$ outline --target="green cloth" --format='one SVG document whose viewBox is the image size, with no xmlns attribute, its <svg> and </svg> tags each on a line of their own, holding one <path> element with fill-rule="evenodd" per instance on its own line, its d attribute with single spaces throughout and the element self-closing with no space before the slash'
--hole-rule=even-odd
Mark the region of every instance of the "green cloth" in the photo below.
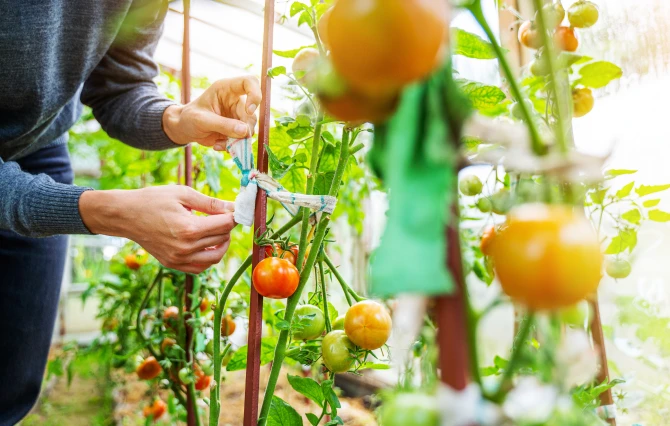
<svg viewBox="0 0 670 426">
<path fill-rule="evenodd" d="M 402 293 L 415 293 L 429 295 L 449 294 L 454 289 L 453 280 L 446 267 L 447 248 L 446 229 L 450 216 L 450 208 L 456 197 L 457 175 L 457 146 L 463 121 L 470 114 L 471 106 L 453 82 L 451 67 L 447 65 L 428 80 L 411 86 L 404 91 L 396 114 L 386 123 L 375 128 L 375 140 L 369 159 L 374 170 L 382 179 L 389 192 L 388 222 L 380 246 L 373 255 L 371 262 L 371 294 L 378 297 L 389 297 Z"/>
</svg>

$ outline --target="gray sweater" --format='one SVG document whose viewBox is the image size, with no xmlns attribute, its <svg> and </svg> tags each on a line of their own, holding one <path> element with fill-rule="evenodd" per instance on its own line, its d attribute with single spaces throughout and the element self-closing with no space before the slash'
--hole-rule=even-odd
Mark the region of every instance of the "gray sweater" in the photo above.
<svg viewBox="0 0 670 426">
<path fill-rule="evenodd" d="M 152 80 L 157 74 L 157 66 L 152 60 L 168 5 L 166 0 L 0 0 L 0 121 L 0 229 L 10 229 L 22 235 L 38 237 L 60 234 L 89 233 L 80 217 L 78 204 L 81 193 L 89 189 L 57 183 L 44 174 L 36 176 L 23 172 L 15 161 L 50 144 L 67 142 L 67 130 L 78 120 L 83 104 L 90 106 L 96 118 L 108 134 L 134 147 L 150 150 L 159 150 L 177 146 L 168 139 L 162 128 L 162 113 L 173 102 L 161 96 Z"/>
</svg>

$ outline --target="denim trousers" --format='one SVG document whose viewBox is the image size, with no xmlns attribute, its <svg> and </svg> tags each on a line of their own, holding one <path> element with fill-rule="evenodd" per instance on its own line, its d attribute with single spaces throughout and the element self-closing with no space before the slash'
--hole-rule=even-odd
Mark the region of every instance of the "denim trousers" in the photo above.
<svg viewBox="0 0 670 426">
<path fill-rule="evenodd" d="M 0 426 L 16 424 L 29 412 L 38 398 L 46 365 L 59 303 L 60 292 L 67 252 L 68 236 L 55 236 L 44 238 L 28 238 L 7 230 L 0 230 Z M 60 183 L 73 183 L 73 173 L 66 144 L 47 147 L 18 161 L 23 171 L 33 174 L 45 173 Z"/>
</svg>

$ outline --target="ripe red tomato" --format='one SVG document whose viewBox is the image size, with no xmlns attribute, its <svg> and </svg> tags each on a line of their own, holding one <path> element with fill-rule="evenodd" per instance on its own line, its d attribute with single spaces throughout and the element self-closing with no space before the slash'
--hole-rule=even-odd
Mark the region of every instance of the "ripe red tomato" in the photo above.
<svg viewBox="0 0 670 426">
<path fill-rule="evenodd" d="M 280 244 L 277 243 L 272 246 L 265 246 L 265 254 L 266 258 L 271 257 L 276 257 L 284 259 L 289 261 L 294 265 L 296 264 L 296 260 L 298 256 L 299 248 L 297 245 L 290 245 L 289 249 L 287 250 L 282 249 Z"/>
<path fill-rule="evenodd" d="M 582 117 L 586 115 L 593 109 L 594 105 L 594 98 L 592 92 L 589 88 L 578 88 L 573 90 L 572 94 L 573 102 L 573 115 L 577 118 Z"/>
<path fill-rule="evenodd" d="M 520 27 L 518 33 L 518 38 L 520 43 L 525 46 L 532 49 L 539 49 L 542 45 L 541 38 L 538 30 L 532 21 L 525 21 Z"/>
<path fill-rule="evenodd" d="M 567 27 L 558 27 L 554 35 L 554 39 L 556 44 L 560 49 L 564 51 L 573 52 L 577 50 L 579 43 L 573 28 Z"/>
<path fill-rule="evenodd" d="M 223 318 L 222 317 L 221 326 L 221 336 L 226 337 L 232 335 L 235 331 L 236 327 L 236 323 L 230 315 L 228 315 Z"/>
<path fill-rule="evenodd" d="M 300 324 L 302 328 L 293 331 L 293 338 L 299 340 L 312 340 L 321 336 L 325 328 L 325 318 L 324 314 L 319 307 L 308 304 L 299 306 L 294 312 L 293 321 Z"/>
<path fill-rule="evenodd" d="M 440 64 L 445 55 L 448 35 L 448 4 L 442 0 L 368 0 L 363 7 L 360 0 L 337 0 L 327 21 L 327 37 L 330 44 L 331 56 L 336 69 L 354 88 L 363 93 L 376 95 L 394 93 L 406 84 L 424 78 Z"/>
<path fill-rule="evenodd" d="M 484 232 L 481 238 L 480 245 L 480 250 L 485 256 L 489 256 L 491 253 L 491 245 L 496 235 L 496 230 L 494 226 L 489 226 Z"/>
<path fill-rule="evenodd" d="M 196 380 L 195 383 L 195 390 L 201 391 L 209 388 L 212 380 L 212 376 L 205 374 L 199 366 L 196 366 L 195 371 Z"/>
<path fill-rule="evenodd" d="M 167 410 L 167 404 L 160 399 L 155 399 L 151 405 L 145 406 L 143 410 L 143 414 L 145 418 L 151 417 L 155 421 L 164 415 Z"/>
<path fill-rule="evenodd" d="M 175 306 L 170 306 L 165 309 L 163 313 L 163 320 L 166 327 L 173 329 L 173 330 L 177 328 L 177 322 L 179 318 L 179 308 Z"/>
<path fill-rule="evenodd" d="M 355 346 L 346 335 L 344 331 L 340 330 L 334 330 L 327 334 L 322 341 L 322 359 L 325 366 L 331 371 L 335 373 L 347 372 L 353 366 L 355 359 L 352 355 L 352 352 L 356 350 Z"/>
<path fill-rule="evenodd" d="M 500 229 L 491 246 L 491 256 L 494 262 L 495 271 L 504 292 L 514 300 L 533 310 L 554 310 L 573 305 L 595 293 L 600 282 L 603 259 L 599 241 L 591 224 L 582 214 L 575 213 L 571 206 L 561 205 L 527 204 L 514 209 L 509 213 L 507 223 Z"/>
<path fill-rule="evenodd" d="M 385 307 L 379 303 L 371 300 L 366 300 L 357 303 L 350 307 L 345 316 L 344 330 L 351 341 L 359 347 L 370 350 L 378 349 L 384 345 L 390 336 L 392 323 L 391 317 Z"/>
<path fill-rule="evenodd" d="M 597 6 L 591 1 L 580 0 L 573 4 L 568 10 L 568 18 L 572 27 L 579 28 L 587 28 L 592 26 L 599 20 L 599 11 Z"/>
<path fill-rule="evenodd" d="M 155 357 L 149 356 L 136 368 L 136 373 L 140 379 L 144 380 L 148 380 L 152 379 L 156 377 L 161 373 L 162 369 Z"/>
<path fill-rule="evenodd" d="M 263 260 L 253 269 L 252 280 L 254 287 L 259 294 L 266 298 L 279 299 L 283 299 L 292 295 L 298 287 L 300 276 L 296 267 L 287 260 L 274 257 L 270 257 Z"/>
</svg>

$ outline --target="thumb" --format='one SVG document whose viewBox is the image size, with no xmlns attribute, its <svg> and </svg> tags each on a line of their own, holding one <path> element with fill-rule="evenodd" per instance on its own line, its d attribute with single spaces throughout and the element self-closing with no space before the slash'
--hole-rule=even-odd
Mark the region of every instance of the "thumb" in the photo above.
<svg viewBox="0 0 670 426">
<path fill-rule="evenodd" d="M 183 187 L 184 189 L 181 197 L 182 205 L 193 210 L 212 215 L 234 212 L 235 208 L 234 203 L 222 200 L 204 195 L 193 189 L 188 187 Z"/>
</svg>

